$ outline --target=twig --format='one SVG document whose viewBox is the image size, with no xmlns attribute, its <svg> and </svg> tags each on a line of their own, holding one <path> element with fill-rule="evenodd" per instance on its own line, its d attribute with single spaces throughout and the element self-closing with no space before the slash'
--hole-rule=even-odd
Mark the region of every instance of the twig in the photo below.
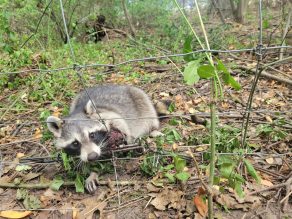
<svg viewBox="0 0 292 219">
<path fill-rule="evenodd" d="M 8 146 L 9 145 L 21 143 L 28 142 L 35 140 L 37 140 L 37 138 L 28 138 L 30 139 L 26 139 L 12 142 L 0 144 L 0 147 L 4 146 Z"/>
<path fill-rule="evenodd" d="M 145 199 L 147 197 L 140 197 L 138 198 L 137 198 L 129 202 L 117 207 L 117 208 L 106 210 L 105 208 L 104 212 L 110 212 L 119 211 L 121 209 L 133 204 L 141 201 Z"/>
<path fill-rule="evenodd" d="M 279 202 L 282 203 L 289 198 L 289 197 L 292 193 L 292 191 L 289 192 L 291 193 L 289 193 Z"/>
<path fill-rule="evenodd" d="M 249 193 L 249 195 L 253 195 L 264 192 L 272 190 L 286 186 L 290 186 L 292 182 L 292 178 L 288 179 L 285 183 L 277 184 L 278 185 L 271 186 L 267 188 L 256 191 Z"/>
<path fill-rule="evenodd" d="M 51 186 L 51 182 L 49 183 L 45 183 L 27 184 L 23 183 L 19 184 L 3 182 L 0 182 L 0 188 L 15 188 L 15 189 L 19 188 L 32 189 L 46 189 L 50 187 Z M 111 181 L 110 183 L 116 185 L 117 184 L 119 184 L 121 186 L 133 186 L 139 184 L 143 184 L 146 182 L 140 181 L 118 181 L 120 182 L 115 181 Z M 62 186 L 70 187 L 75 185 L 75 182 L 73 181 L 63 182 Z M 109 183 L 108 181 L 98 181 L 97 184 L 101 186 L 107 186 Z"/>
<path fill-rule="evenodd" d="M 147 208 L 151 201 L 152 201 L 153 198 L 152 195 L 146 204 L 144 208 L 144 210 Z"/>
<path fill-rule="evenodd" d="M 188 149 L 188 154 L 190 155 L 194 162 L 196 170 L 197 170 L 197 173 L 200 181 L 204 188 L 207 190 L 208 194 L 212 195 L 213 194 L 212 191 L 208 185 L 203 181 L 199 167 L 199 166 L 194 156 L 194 155 L 190 149 L 189 147 Z"/>
<path fill-rule="evenodd" d="M 112 161 L 114 169 L 115 177 L 116 181 L 116 185 L 115 183 L 117 189 L 118 199 L 118 203 L 120 207 L 121 204 L 121 199 L 120 195 L 119 182 L 117 172 L 116 165 L 117 167 L 116 162 L 116 158 L 114 154 L 114 152 L 112 152 Z"/>
<path fill-rule="evenodd" d="M 285 83 L 291 85 L 292 85 L 292 80 L 281 78 L 277 76 L 273 75 L 270 74 L 265 71 L 262 71 L 261 74 L 262 77 L 264 77 L 274 80 Z M 243 66 L 236 66 L 235 68 L 243 69 L 251 72 L 256 73 L 256 70 L 248 68 L 249 67 Z"/>
<path fill-rule="evenodd" d="M 279 202 L 282 203 L 283 203 L 283 210 L 286 210 L 288 208 L 288 204 L 289 198 L 288 198 L 291 194 L 292 193 L 291 188 L 292 181 L 292 177 L 291 177 L 286 181 L 285 185 L 286 183 L 286 196 Z"/>
</svg>

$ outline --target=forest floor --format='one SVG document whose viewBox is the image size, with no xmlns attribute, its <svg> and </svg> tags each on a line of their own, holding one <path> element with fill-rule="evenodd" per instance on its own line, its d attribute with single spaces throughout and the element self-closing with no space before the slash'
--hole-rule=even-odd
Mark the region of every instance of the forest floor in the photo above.
<svg viewBox="0 0 292 219">
<path fill-rule="evenodd" d="M 0 173 L 0 211 L 26 209 L 30 209 L 29 218 L 91 218 L 93 214 L 100 218 L 204 218 L 207 210 L 206 195 L 189 152 L 190 149 L 201 168 L 201 176 L 203 181 L 207 182 L 208 175 L 209 125 L 209 108 L 210 84 L 208 80 L 201 80 L 193 86 L 188 86 L 184 83 L 182 74 L 178 70 L 184 66 L 180 61 L 174 65 L 169 60 L 139 62 L 132 64 L 127 68 L 104 69 L 102 75 L 91 69 L 85 71 L 86 86 L 109 83 L 134 85 L 143 89 L 154 101 L 163 99 L 171 100 L 174 104 L 169 117 L 161 121 L 161 129 L 165 136 L 155 139 L 146 137 L 139 145 L 145 149 L 109 156 L 110 161 L 100 161 L 100 167 L 103 171 L 99 178 L 101 184 L 94 194 L 76 192 L 69 175 L 64 168 L 64 161 L 53 161 L 47 158 L 56 153 L 51 136 L 47 132 L 46 126 L 44 122 L 49 113 L 59 116 L 66 113 L 73 96 L 84 87 L 72 70 L 67 78 L 69 81 L 62 82 L 63 78 L 52 79 L 54 72 L 48 73 L 41 80 L 30 84 L 23 83 L 13 89 L 5 88 L 0 95 L 1 104 L 0 143 L 1 160 Z M 227 180 L 222 178 L 216 183 L 214 198 L 215 218 L 292 218 L 291 189 L 292 170 L 291 153 L 292 137 L 291 132 L 292 104 L 291 81 L 292 69 L 291 62 L 283 63 L 265 71 L 279 78 L 284 78 L 284 81 L 261 77 L 254 95 L 250 123 L 247 136 L 249 148 L 243 149 L 239 147 L 244 112 L 254 77 L 254 73 L 245 69 L 254 69 L 256 65 L 256 58 L 252 53 L 230 54 L 219 55 L 220 59 L 227 63 L 231 73 L 241 85 L 242 89 L 238 91 L 224 86 L 224 98 L 217 103 L 217 123 L 218 157 L 227 155 L 236 160 L 244 158 L 250 161 L 262 180 L 258 184 L 247 172 L 240 161 L 234 170 L 244 178 L 241 186 L 245 196 L 241 199 Z M 185 182 L 176 179 L 174 183 L 165 175 L 169 171 L 166 166 L 173 163 L 175 153 L 187 160 L 184 169 L 191 177 Z M 51 185 L 53 180 L 57 185 L 56 175 L 69 184 L 54 190 Z M 38 96 L 50 95 L 50 90 L 59 88 L 51 93 L 54 97 L 40 102 Z M 265 60 L 268 63 L 277 60 L 277 54 L 268 54 Z M 207 125 L 199 122 L 189 115 L 196 113 L 201 120 L 207 121 Z M 26 73 L 20 80 L 29 80 L 34 73 Z M 44 80 L 55 80 L 44 87 Z M 174 153 L 162 154 L 156 153 L 159 147 L 160 151 Z M 15 189 L 21 185 L 25 185 L 31 188 Z M 40 87 L 44 92 L 36 93 Z M 220 176 L 218 168 L 215 176 Z M 122 55 L 116 59 L 124 60 Z M 64 60 L 70 55 L 65 54 Z M 40 184 L 44 188 L 37 188 Z"/>
</svg>

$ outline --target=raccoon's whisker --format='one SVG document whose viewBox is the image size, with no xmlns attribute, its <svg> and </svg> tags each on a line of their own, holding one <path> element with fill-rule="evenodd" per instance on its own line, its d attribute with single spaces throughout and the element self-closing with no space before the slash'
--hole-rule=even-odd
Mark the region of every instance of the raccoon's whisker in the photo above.
<svg viewBox="0 0 292 219">
<path fill-rule="evenodd" d="M 103 138 L 103 139 L 100 143 L 100 147 L 101 149 L 106 146 L 106 142 L 107 144 L 109 140 L 109 137 L 107 137 Z"/>
<path fill-rule="evenodd" d="M 100 149 L 102 149 L 106 147 L 107 146 L 108 140 L 104 142 L 101 142 L 100 145 Z"/>
</svg>

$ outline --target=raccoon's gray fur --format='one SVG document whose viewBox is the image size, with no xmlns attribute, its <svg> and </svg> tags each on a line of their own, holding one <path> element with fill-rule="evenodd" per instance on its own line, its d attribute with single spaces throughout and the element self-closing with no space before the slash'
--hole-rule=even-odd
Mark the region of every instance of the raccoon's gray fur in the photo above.
<svg viewBox="0 0 292 219">
<path fill-rule="evenodd" d="M 53 116 L 48 117 L 47 124 L 50 131 L 54 134 L 56 141 L 56 147 L 63 149 L 69 154 L 80 155 L 81 160 L 86 162 L 95 160 L 101 155 L 103 148 L 107 146 L 107 136 L 111 129 L 119 130 L 125 137 L 127 144 L 131 143 L 136 139 L 147 134 L 158 135 L 159 122 L 155 108 L 147 95 L 142 90 L 132 86 L 120 85 L 102 85 L 86 89 L 91 99 L 91 101 L 85 91 L 81 92 L 72 102 L 69 115 L 62 120 Z M 94 190 L 92 187 L 87 190 Z M 143 119 L 140 117 L 148 117 Z M 98 119 L 104 119 L 102 121 Z"/>
</svg>

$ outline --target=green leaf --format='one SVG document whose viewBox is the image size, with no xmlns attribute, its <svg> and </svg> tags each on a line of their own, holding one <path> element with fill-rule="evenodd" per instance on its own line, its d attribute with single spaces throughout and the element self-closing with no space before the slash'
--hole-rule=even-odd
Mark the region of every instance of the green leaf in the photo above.
<svg viewBox="0 0 292 219">
<path fill-rule="evenodd" d="M 218 62 L 217 66 L 217 70 L 222 72 L 226 74 L 229 74 L 230 76 L 230 73 L 223 63 L 220 59 L 217 59 L 217 64 Z"/>
<path fill-rule="evenodd" d="M 228 179 L 229 178 L 232 176 L 234 169 L 234 164 L 229 163 L 225 163 L 221 165 L 220 168 L 220 172 L 222 176 Z"/>
<path fill-rule="evenodd" d="M 162 169 L 164 169 L 166 171 L 170 170 L 174 168 L 174 165 L 172 164 L 170 164 L 166 166 Z"/>
<path fill-rule="evenodd" d="M 224 83 L 228 85 L 230 80 L 231 75 L 230 75 L 229 71 L 228 73 L 225 73 L 223 72 L 222 78 L 224 82 Z"/>
<path fill-rule="evenodd" d="M 175 104 L 173 103 L 171 103 L 168 108 L 167 110 L 171 113 L 172 112 L 174 112 L 175 108 Z"/>
<path fill-rule="evenodd" d="M 217 65 L 216 67 L 218 71 L 223 73 L 222 78 L 224 82 L 226 85 L 230 85 L 233 88 L 237 90 L 240 90 L 241 88 L 240 84 L 233 78 L 228 70 L 225 66 L 220 59 L 217 59 Z"/>
<path fill-rule="evenodd" d="M 172 132 L 175 140 L 177 141 L 181 140 L 181 137 L 179 133 L 174 129 L 173 128 Z"/>
<path fill-rule="evenodd" d="M 26 196 L 23 202 L 25 208 L 28 209 L 33 209 L 35 210 L 40 208 L 41 207 L 41 203 L 39 199 L 35 196 L 31 195 L 27 196 Z"/>
<path fill-rule="evenodd" d="M 61 152 L 61 157 L 63 162 L 64 168 L 66 171 L 72 170 L 71 169 L 70 162 L 67 154 L 63 152 Z"/>
<path fill-rule="evenodd" d="M 245 180 L 240 174 L 234 173 L 233 172 L 232 178 L 235 179 L 236 183 L 237 181 L 240 182 L 244 183 L 245 181 Z"/>
<path fill-rule="evenodd" d="M 177 156 L 175 156 L 174 159 L 174 165 L 177 172 L 182 172 L 186 165 L 186 161 L 183 159 Z"/>
<path fill-rule="evenodd" d="M 170 182 L 174 183 L 175 181 L 175 179 L 174 174 L 168 173 L 168 172 L 164 174 L 165 178 L 166 176 Z"/>
<path fill-rule="evenodd" d="M 15 170 L 19 172 L 23 171 L 30 170 L 32 167 L 28 165 L 26 165 L 20 164 L 22 165 L 17 165 L 15 169 Z"/>
<path fill-rule="evenodd" d="M 83 181 L 84 181 L 82 177 L 81 178 L 80 174 L 77 174 L 75 181 L 75 186 L 76 192 L 84 193 L 84 185 Z"/>
<path fill-rule="evenodd" d="M 229 78 L 229 82 L 230 86 L 236 90 L 240 90 L 241 88 L 241 86 L 230 74 Z"/>
<path fill-rule="evenodd" d="M 17 189 L 16 198 L 17 200 L 21 200 L 26 198 L 28 195 L 28 191 L 26 189 L 20 188 L 21 189 Z"/>
<path fill-rule="evenodd" d="M 198 74 L 200 77 L 201 78 L 207 79 L 215 76 L 215 70 L 213 66 L 209 65 L 203 65 L 199 67 L 198 70 Z"/>
<path fill-rule="evenodd" d="M 185 182 L 190 178 L 190 174 L 187 172 L 181 172 L 176 174 L 175 173 L 175 177 L 179 180 L 183 182 Z"/>
<path fill-rule="evenodd" d="M 219 166 L 225 164 L 229 164 L 236 165 L 236 161 L 234 160 L 232 156 L 228 155 L 222 155 L 218 157 L 218 164 Z"/>
<path fill-rule="evenodd" d="M 248 172 L 257 182 L 258 183 L 262 182 L 261 181 L 261 178 L 260 177 L 257 173 L 252 164 L 246 159 L 243 160 Z"/>
<path fill-rule="evenodd" d="M 189 85 L 193 85 L 198 82 L 200 78 L 197 71 L 199 66 L 200 61 L 199 60 L 195 60 L 188 63 L 187 64 L 185 68 L 183 73 L 185 82 Z"/>
<path fill-rule="evenodd" d="M 61 177 L 55 177 L 53 181 L 50 186 L 51 189 L 55 191 L 58 191 L 60 187 L 64 184 L 64 182 Z"/>
<path fill-rule="evenodd" d="M 186 37 L 183 47 L 183 53 L 187 53 L 192 52 L 192 49 L 191 44 L 193 37 L 191 36 L 187 36 L 189 37 Z M 190 54 L 186 55 L 183 57 L 186 62 L 190 62 L 190 61 L 194 60 L 193 54 Z"/>
<path fill-rule="evenodd" d="M 243 198 L 244 196 L 244 192 L 242 188 L 242 182 L 238 181 L 235 181 L 235 185 L 234 188 L 237 194 L 240 198 Z"/>
</svg>

